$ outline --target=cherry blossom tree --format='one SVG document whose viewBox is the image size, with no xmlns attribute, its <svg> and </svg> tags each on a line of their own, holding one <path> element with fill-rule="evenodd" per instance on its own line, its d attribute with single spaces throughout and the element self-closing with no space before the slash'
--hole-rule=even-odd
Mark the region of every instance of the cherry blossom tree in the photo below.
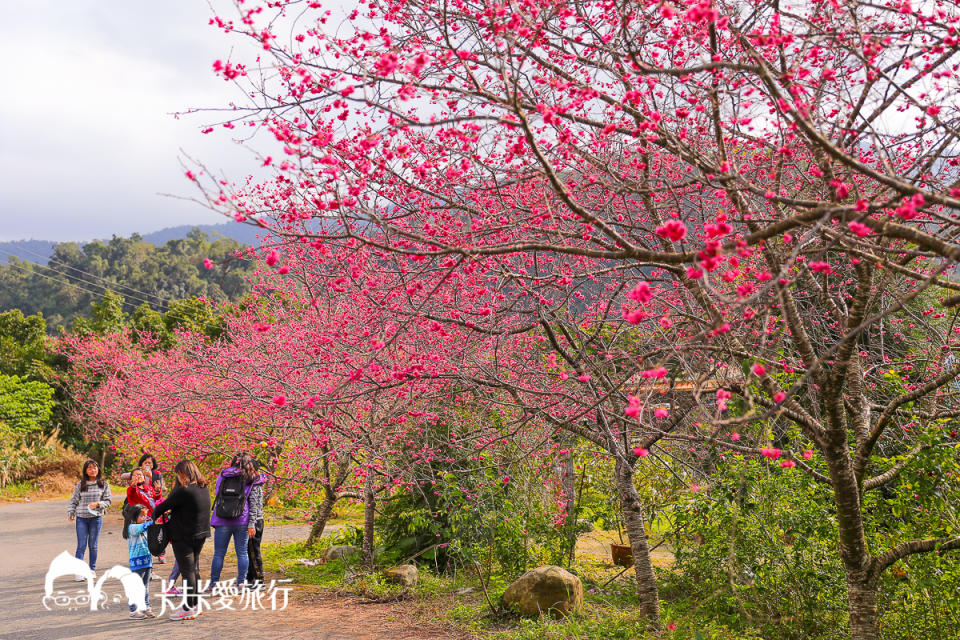
<svg viewBox="0 0 960 640">
<path fill-rule="evenodd" d="M 779 460 L 825 484 L 835 502 L 840 553 L 848 583 L 851 637 L 878 638 L 877 582 L 882 571 L 908 554 L 954 549 L 960 542 L 934 522 L 914 540 L 869 542 L 872 513 L 863 509 L 870 494 L 945 449 L 940 427 L 956 415 L 953 311 L 960 188 L 957 172 L 957 7 L 950 2 L 811 2 L 790 8 L 778 2 L 453 2 L 373 0 L 343 17 L 317 2 L 238 3 L 238 17 L 216 16 L 216 28 L 255 39 L 264 52 L 258 60 L 217 60 L 214 71 L 245 87 L 247 100 L 223 126 L 263 128 L 278 144 L 261 159 L 277 176 L 257 186 L 225 184 L 200 166 L 189 171 L 212 207 L 332 253 L 365 245 L 402 267 L 406 295 L 436 301 L 392 310 L 405 325 L 457 327 L 479 334 L 544 338 L 585 387 L 602 384 L 610 405 L 589 417 L 615 437 L 646 410 L 627 371 L 597 375 L 583 364 L 586 352 L 608 353 L 616 323 L 637 325 L 638 338 L 612 347 L 612 364 L 632 359 L 639 371 L 656 371 L 676 354 L 694 379 L 725 378 L 711 408 L 737 400 L 745 409 L 737 416 L 702 421 L 692 432 L 644 425 L 648 437 L 706 443 Z M 560 419 L 526 397 L 521 378 L 504 385 L 510 363 L 490 375 L 475 373 L 471 381 L 513 394 L 516 403 L 575 430 L 578 398 Z M 598 288 L 586 295 L 593 319 L 582 328 L 557 311 L 562 299 L 573 316 L 574 294 L 589 281 Z M 787 449 L 762 441 L 771 434 L 730 432 L 772 421 L 790 438 Z M 900 347 L 890 336 L 909 324 L 922 333 Z M 640 594 L 651 621 L 657 621 L 656 592 Z M 659 334 L 647 327 L 660 317 L 672 323 Z M 440 296 L 438 279 L 458 281 Z M 632 456 L 629 439 L 617 455 Z"/>
</svg>

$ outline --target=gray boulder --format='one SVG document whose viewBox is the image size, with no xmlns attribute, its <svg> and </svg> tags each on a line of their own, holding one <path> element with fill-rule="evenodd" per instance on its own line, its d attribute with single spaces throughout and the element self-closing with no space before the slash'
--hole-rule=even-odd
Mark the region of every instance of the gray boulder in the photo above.
<svg viewBox="0 0 960 640">
<path fill-rule="evenodd" d="M 581 611 L 583 604 L 583 588 L 580 579 L 561 567 L 555 566 L 541 566 L 522 575 L 507 588 L 502 597 L 503 605 L 508 609 L 524 616 L 537 616 L 547 612 L 557 616 L 566 615 Z"/>
<path fill-rule="evenodd" d="M 417 585 L 419 578 L 418 569 L 413 564 L 404 564 L 388 569 L 383 572 L 384 578 L 389 582 L 408 587 L 412 587 Z"/>
</svg>

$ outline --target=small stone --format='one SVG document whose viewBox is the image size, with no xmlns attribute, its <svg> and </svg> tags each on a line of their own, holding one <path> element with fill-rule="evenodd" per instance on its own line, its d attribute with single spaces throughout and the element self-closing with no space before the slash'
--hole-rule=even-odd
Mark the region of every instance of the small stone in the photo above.
<svg viewBox="0 0 960 640">
<path fill-rule="evenodd" d="M 590 520 L 586 519 L 579 519 L 576 523 L 576 530 L 579 534 L 588 533 L 595 531 L 595 526 Z"/>
<path fill-rule="evenodd" d="M 410 564 L 404 564 L 388 569 L 383 572 L 385 579 L 389 582 L 400 585 L 410 587 L 416 586 L 419 578 L 417 567 Z"/>
<path fill-rule="evenodd" d="M 323 558 L 328 561 L 331 560 L 344 559 L 348 557 L 360 554 L 360 550 L 358 547 L 350 545 L 336 545 L 328 548 L 324 551 Z"/>
<path fill-rule="evenodd" d="M 466 588 L 461 588 L 455 591 L 456 595 L 464 595 L 469 594 L 474 592 L 476 590 L 472 587 L 464 587 Z"/>
</svg>

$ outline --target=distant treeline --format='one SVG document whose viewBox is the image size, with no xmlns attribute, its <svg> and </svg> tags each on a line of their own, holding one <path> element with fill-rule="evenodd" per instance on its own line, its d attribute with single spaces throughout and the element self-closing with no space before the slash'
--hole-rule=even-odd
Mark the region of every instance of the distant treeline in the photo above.
<svg viewBox="0 0 960 640">
<path fill-rule="evenodd" d="M 52 256 L 45 266 L 11 257 L 5 266 L 0 266 L 0 312 L 19 308 L 27 316 L 42 312 L 48 332 L 60 325 L 69 329 L 78 318 L 89 318 L 93 302 L 101 300 L 108 289 L 122 296 L 123 311 L 131 313 L 138 307 L 148 306 L 155 311 L 164 313 L 177 306 L 177 301 L 202 297 L 218 301 L 237 300 L 249 290 L 247 276 L 253 262 L 241 255 L 246 246 L 230 238 L 212 238 L 199 229 L 194 229 L 184 238 L 173 239 L 160 246 L 145 241 L 138 233 L 128 238 L 114 236 L 109 242 L 95 241 L 84 244 L 69 242 L 55 245 Z M 212 260 L 212 268 L 205 268 L 204 259 Z"/>
</svg>

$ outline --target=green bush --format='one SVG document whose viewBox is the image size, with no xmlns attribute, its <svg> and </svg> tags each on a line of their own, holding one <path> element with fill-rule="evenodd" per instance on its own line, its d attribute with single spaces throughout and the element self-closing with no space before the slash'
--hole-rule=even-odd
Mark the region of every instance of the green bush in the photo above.
<svg viewBox="0 0 960 640">
<path fill-rule="evenodd" d="M 882 613 L 881 622 L 881 635 L 886 640 L 946 640 L 957 637 L 960 626 L 960 557 L 955 554 L 928 554 L 911 557 L 889 569 L 881 580 L 879 605 Z"/>
<path fill-rule="evenodd" d="M 54 407 L 54 389 L 43 382 L 26 380 L 16 376 L 0 375 L 0 425 L 4 425 L 14 436 L 29 436 L 39 433 L 48 423 Z"/>
<path fill-rule="evenodd" d="M 454 567 L 464 567 L 472 573 L 478 566 L 487 576 L 498 570 L 515 573 L 526 569 L 541 550 L 538 543 L 559 533 L 551 526 L 547 511 L 553 506 L 545 504 L 542 477 L 528 466 L 514 465 L 513 452 L 507 444 L 502 448 L 464 457 L 461 450 L 451 445 L 446 426 L 441 424 L 422 437 L 434 441 L 437 452 L 431 464 L 415 464 L 412 454 L 402 451 L 397 462 L 398 467 L 415 470 L 411 488 L 399 489 L 385 500 L 377 524 L 386 562 L 399 562 L 415 556 L 415 562 L 431 565 L 438 574 Z"/>
<path fill-rule="evenodd" d="M 533 541 L 546 528 L 544 522 L 532 522 L 525 512 L 525 496 L 514 482 L 504 482 L 489 471 L 476 470 L 473 474 L 461 471 L 457 473 L 437 473 L 434 480 L 423 480 L 417 490 L 399 492 L 385 503 L 378 527 L 384 548 L 385 559 L 390 562 L 402 561 L 416 554 L 418 562 L 430 564 L 440 571 L 446 570 L 451 561 L 461 564 L 479 563 L 489 572 L 494 565 L 515 572 L 527 565 L 533 552 Z"/>
<path fill-rule="evenodd" d="M 764 638 L 840 638 L 845 636 L 847 606 L 844 576 L 836 548 L 835 518 L 829 493 L 806 474 L 757 461 L 733 459 L 719 462 L 709 490 L 695 494 L 676 514 L 677 527 L 672 537 L 676 561 L 664 594 L 682 594 L 692 605 L 721 623 L 736 629 L 760 629 Z"/>
<path fill-rule="evenodd" d="M 363 534 L 363 529 L 354 525 L 348 524 L 331 532 L 326 538 L 323 538 L 323 547 L 329 546 L 346 545 L 359 547 L 362 546 Z"/>
</svg>

